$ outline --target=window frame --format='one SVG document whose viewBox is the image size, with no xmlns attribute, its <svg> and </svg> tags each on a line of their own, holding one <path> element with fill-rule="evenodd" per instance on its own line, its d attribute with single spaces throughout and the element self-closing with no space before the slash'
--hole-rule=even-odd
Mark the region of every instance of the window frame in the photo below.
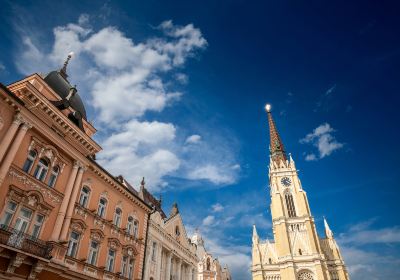
<svg viewBox="0 0 400 280">
<path fill-rule="evenodd" d="M 54 188 L 60 173 L 60 167 L 57 165 L 56 165 L 51 168 L 50 174 L 47 185 L 52 188 Z M 57 168 L 57 171 L 54 171 L 55 168 Z"/>
<path fill-rule="evenodd" d="M 8 201 L 3 213 L 0 224 L 3 225 L 8 226 L 6 227 L 10 226 L 13 220 L 14 216 L 17 211 L 18 207 L 18 203 L 12 200 L 10 200 Z M 9 206 L 10 204 L 14 204 L 14 209 L 10 209 Z M 9 218 L 7 225 L 5 222 L 6 218 L 7 214 Z"/>
<path fill-rule="evenodd" d="M 116 255 L 116 250 L 110 249 L 109 248 L 107 255 L 106 263 L 106 267 L 105 269 L 110 272 L 113 272 L 114 270 Z M 111 251 L 112 253 L 110 256 Z"/>
<path fill-rule="evenodd" d="M 81 237 L 81 235 L 79 232 L 75 231 L 71 231 L 70 236 L 68 243 L 68 247 L 67 250 L 66 255 L 73 258 L 76 258 L 76 256 L 79 250 L 79 246 Z M 73 238 L 72 236 L 74 233 L 77 237 L 78 238 Z"/>
<path fill-rule="evenodd" d="M 122 216 L 122 212 L 121 208 L 117 207 L 116 207 L 114 212 L 113 223 L 115 226 L 119 228 L 121 226 Z"/>
<path fill-rule="evenodd" d="M 91 240 L 89 246 L 89 250 L 87 262 L 88 264 L 96 266 L 98 258 L 99 252 L 100 242 L 93 240 Z M 92 244 L 96 244 L 96 248 L 94 248 L 93 249 Z M 95 256 L 94 261 L 92 261 L 93 259 L 93 255 Z"/>
<path fill-rule="evenodd" d="M 82 207 L 87 208 L 89 201 L 91 190 L 87 185 L 83 185 L 81 189 L 79 200 L 78 202 Z M 86 193 L 84 193 L 84 190 L 88 190 L 88 192 Z M 85 199 L 84 203 L 82 203 L 82 200 Z"/>
<path fill-rule="evenodd" d="M 36 150 L 34 149 L 32 149 L 28 151 L 28 154 L 24 163 L 22 167 L 22 170 L 27 173 L 30 173 L 34 164 L 38 154 Z M 26 167 L 28 163 L 29 165 L 29 167 L 27 169 Z M 32 152 L 36 154 L 35 155 L 31 155 Z"/>
<path fill-rule="evenodd" d="M 33 176 L 38 180 L 44 182 L 47 176 L 49 169 L 50 162 L 47 158 L 43 157 L 42 158 L 41 157 L 36 165 L 36 167 Z M 44 164 L 45 163 L 47 164 Z"/>
<path fill-rule="evenodd" d="M 102 197 L 99 200 L 99 206 L 98 204 L 97 214 L 99 217 L 104 218 L 106 214 L 106 210 L 108 202 L 106 198 Z M 104 205 L 100 202 L 103 201 L 105 201 L 105 204 Z"/>
</svg>

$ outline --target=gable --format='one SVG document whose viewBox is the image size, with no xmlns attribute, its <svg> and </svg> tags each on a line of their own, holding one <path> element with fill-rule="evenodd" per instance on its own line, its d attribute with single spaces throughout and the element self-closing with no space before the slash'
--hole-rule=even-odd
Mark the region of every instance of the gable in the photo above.
<svg viewBox="0 0 400 280">
<path fill-rule="evenodd" d="M 165 231 L 169 234 L 183 246 L 188 249 L 190 250 L 191 245 L 190 245 L 188 241 L 188 237 L 180 214 L 179 213 L 174 216 L 166 221 L 165 224 Z"/>
</svg>

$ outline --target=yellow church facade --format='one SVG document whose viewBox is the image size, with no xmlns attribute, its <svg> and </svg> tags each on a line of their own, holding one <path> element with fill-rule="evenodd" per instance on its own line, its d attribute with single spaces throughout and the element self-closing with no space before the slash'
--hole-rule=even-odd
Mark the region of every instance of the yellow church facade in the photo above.
<svg viewBox="0 0 400 280">
<path fill-rule="evenodd" d="M 327 222 L 324 219 L 325 229 L 325 238 L 318 237 L 313 216 L 312 216 L 306 192 L 302 187 L 295 165 L 291 155 L 287 156 L 270 111 L 270 106 L 266 105 L 270 135 L 270 153 L 269 176 L 271 204 L 270 204 L 272 219 L 274 241 L 260 241 L 255 225 L 253 229 L 252 246 L 252 280 L 350 280 L 340 251 Z"/>
</svg>

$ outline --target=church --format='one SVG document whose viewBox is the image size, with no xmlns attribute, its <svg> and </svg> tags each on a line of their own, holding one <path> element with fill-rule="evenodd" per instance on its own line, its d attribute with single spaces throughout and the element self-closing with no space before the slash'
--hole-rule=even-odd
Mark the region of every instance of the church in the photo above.
<svg viewBox="0 0 400 280">
<path fill-rule="evenodd" d="M 314 218 L 311 212 L 306 192 L 302 187 L 294 161 L 291 156 L 286 153 L 271 113 L 271 106 L 267 104 L 266 109 L 268 117 L 270 140 L 269 182 L 271 202 L 270 207 L 271 211 L 274 241 L 260 241 L 255 224 L 253 228 L 252 245 L 252 280 L 349 280 L 345 264 L 332 232 L 326 220 L 324 218 L 325 232 L 325 238 L 319 237 L 316 228 Z"/>
</svg>

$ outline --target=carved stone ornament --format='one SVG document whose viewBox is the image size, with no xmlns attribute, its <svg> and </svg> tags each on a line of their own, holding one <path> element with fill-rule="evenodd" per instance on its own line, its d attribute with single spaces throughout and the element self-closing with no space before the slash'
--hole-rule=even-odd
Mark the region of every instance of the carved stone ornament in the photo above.
<svg viewBox="0 0 400 280">
<path fill-rule="evenodd" d="M 34 207 L 38 201 L 36 197 L 34 196 L 29 196 L 28 199 L 28 205 L 32 206 Z"/>
<path fill-rule="evenodd" d="M 51 161 L 53 159 L 54 155 L 54 152 L 50 149 L 48 149 L 44 151 L 44 155 Z"/>
<path fill-rule="evenodd" d="M 38 184 L 28 178 L 24 175 L 19 174 L 18 172 L 12 169 L 9 170 L 8 176 L 13 177 L 11 178 L 15 179 L 27 187 L 39 191 L 43 196 L 48 198 L 51 202 L 58 204 L 61 203 L 62 198 L 58 195 L 57 195 L 55 191 L 52 190 Z"/>
</svg>

